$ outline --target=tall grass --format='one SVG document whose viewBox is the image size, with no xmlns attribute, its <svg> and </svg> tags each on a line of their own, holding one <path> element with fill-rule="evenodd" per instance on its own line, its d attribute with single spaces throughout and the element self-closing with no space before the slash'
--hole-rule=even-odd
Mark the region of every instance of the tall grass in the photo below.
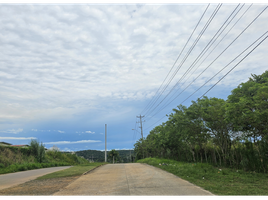
<svg viewBox="0 0 268 200">
<path fill-rule="evenodd" d="M 19 171 L 23 171 L 27 170 L 43 168 L 50 167 L 62 166 L 73 165 L 85 164 L 89 162 L 85 159 L 79 157 L 75 154 L 59 152 L 60 151 L 47 151 L 41 161 L 32 154 L 31 148 L 4 147 L 0 145 L 0 174 L 11 173 Z"/>
</svg>

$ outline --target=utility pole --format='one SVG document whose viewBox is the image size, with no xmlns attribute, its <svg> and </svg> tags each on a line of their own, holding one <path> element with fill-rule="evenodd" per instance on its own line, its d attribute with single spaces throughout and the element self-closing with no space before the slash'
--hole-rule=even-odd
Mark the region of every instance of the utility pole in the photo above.
<svg viewBox="0 0 268 200">
<path fill-rule="evenodd" d="M 140 116 L 142 115 L 136 117 L 140 119 L 140 123 L 141 127 L 140 125 L 141 130 L 141 134 L 142 140 L 143 142 L 143 135 L 142 122 L 142 118 L 145 116 Z M 143 159 L 144 157 L 144 151 L 142 146 L 143 154 Z"/>
<path fill-rule="evenodd" d="M 105 162 L 107 162 L 107 124 L 105 124 Z"/>
<path fill-rule="evenodd" d="M 141 131 L 141 136 L 143 140 L 143 135 L 142 122 L 142 118 L 145 116 L 140 116 L 142 115 L 136 117 L 139 118 L 140 118 L 140 122 L 141 126 L 140 125 Z"/>
</svg>

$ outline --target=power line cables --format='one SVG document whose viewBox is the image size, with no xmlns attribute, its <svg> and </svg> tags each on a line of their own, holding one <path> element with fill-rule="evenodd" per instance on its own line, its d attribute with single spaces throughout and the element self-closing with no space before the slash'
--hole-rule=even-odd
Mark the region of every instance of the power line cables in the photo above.
<svg viewBox="0 0 268 200">
<path fill-rule="evenodd" d="M 187 53 L 176 70 L 173 74 L 171 78 L 170 78 L 168 83 L 162 90 L 161 94 L 159 94 L 157 98 L 154 103 L 153 103 L 145 114 L 146 115 L 147 115 L 151 108 L 156 102 L 160 97 L 166 89 L 177 73 L 185 61 L 191 53 L 198 42 L 203 35 L 204 33 L 207 29 L 211 22 L 212 21 L 219 10 L 221 8 L 222 4 L 219 4 L 215 9 L 206 23 L 196 39 L 195 40 L 191 47 L 188 51 Z"/>
<path fill-rule="evenodd" d="M 232 12 L 222 25 L 218 31 L 216 32 L 212 38 L 205 47 L 202 51 L 197 57 L 191 65 L 184 74 L 179 80 L 173 87 L 169 92 L 162 100 L 162 101 L 158 103 L 158 105 L 154 107 L 154 108 L 151 112 L 147 113 L 147 115 L 153 112 L 170 94 L 176 87 L 186 76 L 193 68 L 197 63 L 204 55 L 218 38 L 226 28 L 233 19 L 234 17 L 231 19 L 227 25 L 226 24 L 231 17 L 234 13 L 237 8 L 238 8 L 240 4 L 238 4 L 238 5 Z M 238 10 L 240 11 L 243 6 Z M 237 12 L 236 14 L 233 16 L 236 16 Z M 225 27 L 223 26 L 226 25 Z M 221 30 L 222 28 L 222 32 Z"/>
<path fill-rule="evenodd" d="M 147 105 L 143 111 L 140 113 L 143 113 L 149 106 L 149 108 L 154 105 L 154 104 L 158 99 L 164 91 L 165 90 L 167 86 L 163 89 L 162 88 L 162 92 L 160 95 L 159 93 L 157 98 L 156 96 L 156 100 L 153 100 L 158 92 L 159 92 L 160 89 L 163 85 L 167 78 L 177 62 L 185 48 L 192 37 L 192 36 L 194 33 L 199 24 L 206 12 L 210 4 L 208 4 L 208 5 L 203 13 L 194 29 L 191 34 L 183 48 L 173 65 L 169 72 L 165 78 L 161 85 L 158 89 L 155 94 L 151 100 Z M 178 72 L 175 72 L 172 77 L 176 76 L 174 74 Z M 170 82 L 172 80 L 169 80 L 169 84 Z M 153 102 L 152 104 L 150 103 Z"/>
<path fill-rule="evenodd" d="M 235 60 L 240 56 L 246 51 L 259 40 L 266 34 L 267 34 L 267 30 L 265 33 L 254 42 L 241 53 L 237 56 L 227 65 L 223 68 L 211 78 L 207 81 L 193 93 L 182 102 L 181 103 L 185 102 L 188 99 L 195 93 L 199 90 L 206 84 L 210 81 L 217 75 L 233 62 Z M 268 37 L 267 35 L 261 42 L 257 45 L 245 56 L 230 70 L 215 84 L 206 92 L 200 97 L 202 97 L 208 92 L 216 85 L 225 77 L 237 66 L 247 57 Z M 262 13 L 266 10 L 268 6 L 266 6 L 260 14 L 253 20 L 252 21 L 233 41 L 228 47 L 243 33 Z M 163 117 L 155 123 L 153 125 L 155 124 L 164 118 L 165 116 Z M 152 125 L 148 127 L 145 130 L 152 126 Z M 226 49 L 220 54 L 221 55 Z"/>
<path fill-rule="evenodd" d="M 168 103 L 160 109 L 153 115 L 149 118 L 151 118 L 161 111 L 177 98 L 191 85 L 208 69 L 226 50 L 242 35 L 245 31 L 258 17 L 258 16 L 241 32 L 223 51 L 206 67 L 196 78 L 194 78 L 187 86 L 174 98 Z M 205 59 L 211 54 L 211 53 L 218 45 L 223 39 L 230 31 L 234 26 L 248 10 L 251 6 L 250 6 L 236 22 L 224 36 L 217 45 L 213 49 Z M 175 93 L 171 96 L 171 97 L 175 95 Z M 187 80 L 183 83 L 184 86 L 184 84 Z M 202 62 L 203 63 L 204 59 Z M 148 122 L 148 119 L 147 120 Z"/>
</svg>

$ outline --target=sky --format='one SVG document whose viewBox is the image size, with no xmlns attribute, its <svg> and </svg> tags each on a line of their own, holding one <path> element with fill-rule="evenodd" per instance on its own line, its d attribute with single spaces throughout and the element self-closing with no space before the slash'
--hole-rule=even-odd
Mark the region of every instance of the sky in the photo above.
<svg viewBox="0 0 268 200">
<path fill-rule="evenodd" d="M 141 137 L 140 125 L 138 116 L 143 116 L 143 134 L 145 138 L 155 126 L 167 120 L 165 116 L 180 104 L 187 106 L 205 93 L 209 97 L 226 99 L 233 89 L 243 82 L 247 81 L 251 74 L 261 75 L 267 68 L 268 58 L 267 54 L 268 40 L 260 41 L 267 36 L 268 9 L 264 10 L 268 4 L 222 4 L 202 35 L 200 33 L 217 7 L 218 3 L 206 4 L 150 4 L 146 3 L 134 4 L 44 4 L 6 4 L 0 3 L 0 141 L 17 145 L 30 143 L 31 139 L 35 139 L 44 144 L 47 149 L 55 145 L 62 151 L 97 150 L 105 150 L 105 124 L 107 124 L 107 149 L 133 149 L 135 141 Z M 153 100 L 162 88 L 166 88 L 155 104 Z M 227 76 L 217 83 L 228 71 L 231 71 Z M 195 27 L 203 14 L 202 19 L 195 30 Z M 206 46 L 210 47 L 207 51 L 203 51 Z M 177 73 L 170 79 L 177 68 Z M 215 87 L 206 93 L 216 83 Z M 264 36 L 254 43 L 263 34 Z M 256 20 L 250 24 L 258 16 Z"/>
</svg>

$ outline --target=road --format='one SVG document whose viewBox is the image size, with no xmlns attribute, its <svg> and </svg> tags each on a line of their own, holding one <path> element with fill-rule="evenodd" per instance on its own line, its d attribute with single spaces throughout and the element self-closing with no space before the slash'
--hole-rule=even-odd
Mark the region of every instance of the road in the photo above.
<svg viewBox="0 0 268 200">
<path fill-rule="evenodd" d="M 20 172 L 12 173 L 8 174 L 0 175 L 0 190 L 13 186 L 24 183 L 31 180 L 35 179 L 40 176 L 65 169 L 72 167 L 70 166 L 65 166 L 63 167 L 55 167 L 39 169 L 32 170 Z"/>
<path fill-rule="evenodd" d="M 158 168 L 151 166 L 143 164 L 137 163 L 129 163 L 125 164 L 108 164 L 100 167 L 94 170 L 88 174 L 82 176 L 67 186 L 67 187 L 56 193 L 54 195 L 101 195 L 143 195 L 141 196 L 150 195 L 158 195 L 156 196 L 165 195 L 199 195 L 213 195 L 213 194 L 178 177 L 172 174 Z"/>
</svg>

